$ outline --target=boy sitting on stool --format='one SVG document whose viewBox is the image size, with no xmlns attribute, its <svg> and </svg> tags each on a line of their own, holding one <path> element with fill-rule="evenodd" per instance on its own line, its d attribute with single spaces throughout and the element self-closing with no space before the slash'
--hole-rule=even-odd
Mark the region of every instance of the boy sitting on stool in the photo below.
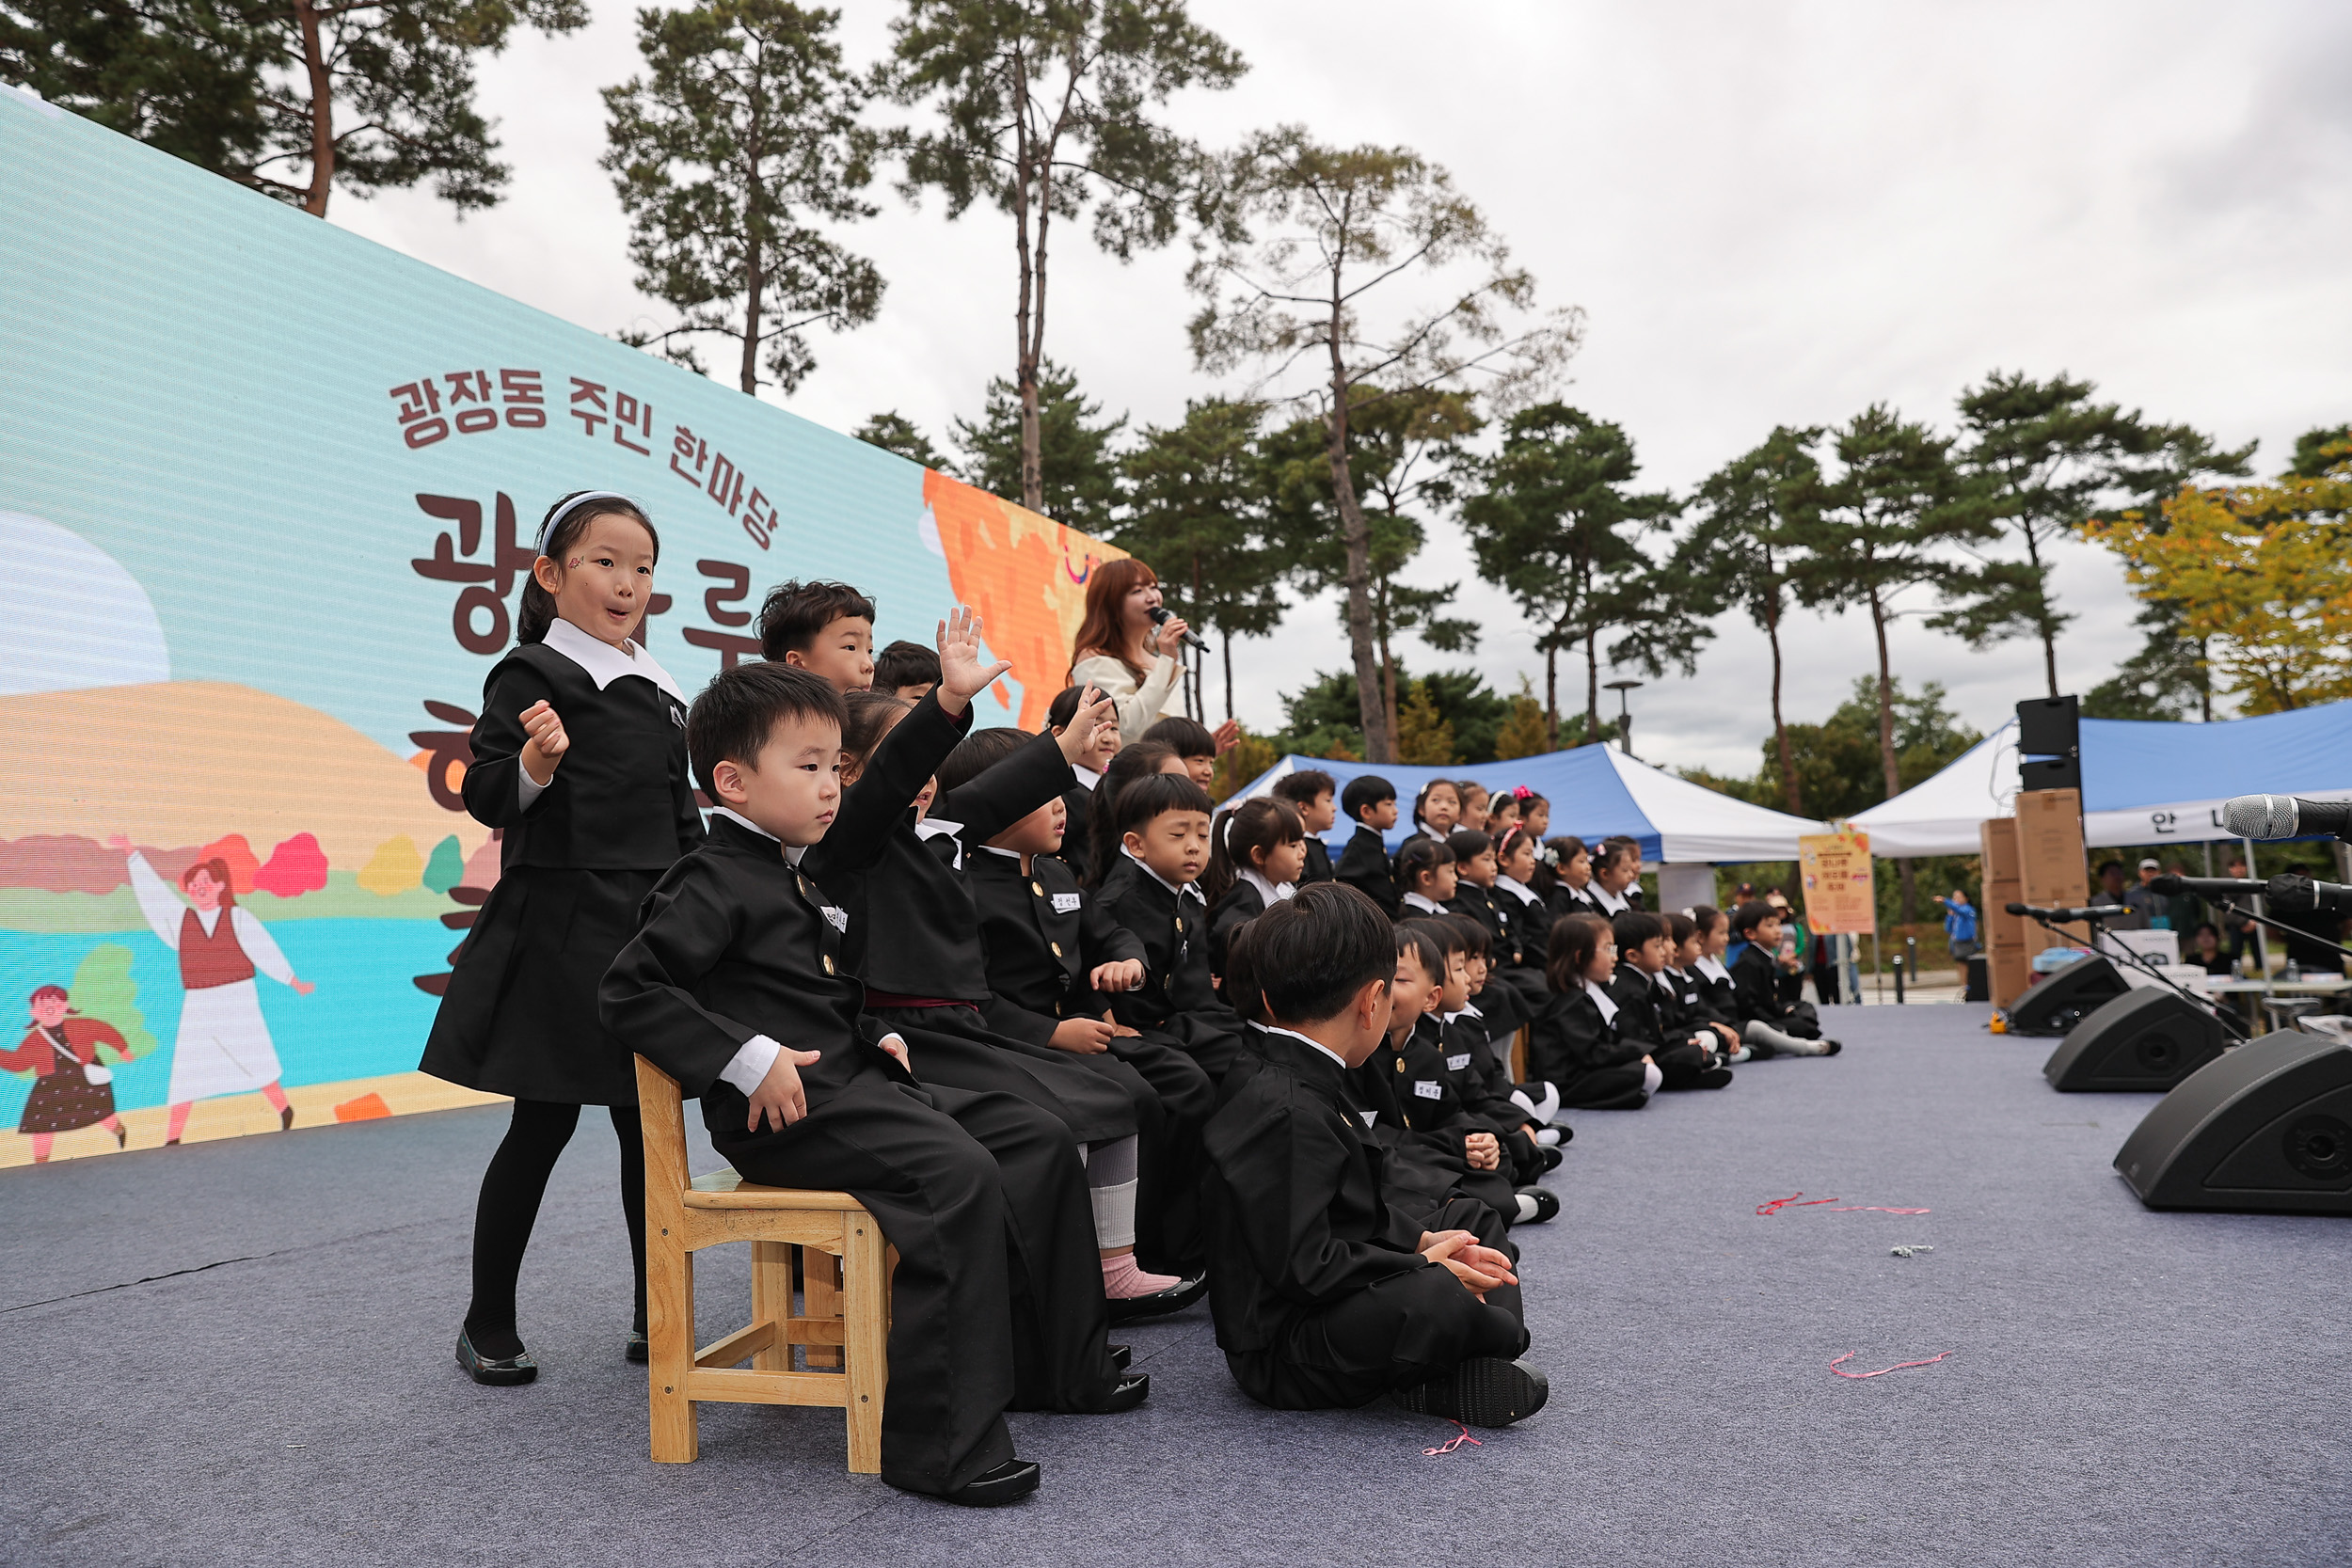
<svg viewBox="0 0 2352 1568">
<path fill-rule="evenodd" d="M 1516 1275 L 1502 1251 L 1500 1222 L 1482 1204 L 1454 1199 L 1427 1232 L 1391 1208 L 1382 1193 L 1383 1150 L 1369 1139 L 1345 1088 L 1350 1071 L 1369 1058 L 1387 1035 L 1396 939 L 1383 912 L 1352 887 L 1317 883 L 1250 922 L 1248 956 L 1270 1026 L 1256 1037 L 1264 1062 L 1210 1123 L 1205 1136 L 1211 1295 L 1218 1340 L 1238 1385 L 1255 1401 L 1280 1409 L 1356 1407 L 1386 1394 L 1402 1407 L 1486 1426 L 1504 1426 L 1540 1409 L 1549 1394 L 1544 1376 L 1517 1358 L 1528 1344 Z"/>
</svg>

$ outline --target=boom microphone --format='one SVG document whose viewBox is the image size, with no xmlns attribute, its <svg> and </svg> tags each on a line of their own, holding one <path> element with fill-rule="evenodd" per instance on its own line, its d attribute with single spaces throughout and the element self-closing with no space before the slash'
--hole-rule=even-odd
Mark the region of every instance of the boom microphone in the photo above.
<svg viewBox="0 0 2352 1568">
<path fill-rule="evenodd" d="M 1182 636 L 1182 641 L 1189 647 L 1205 655 L 1209 651 L 1204 641 L 1188 628 Z M 1162 626 L 1171 618 L 1171 612 L 1164 606 L 1154 606 L 1150 612 L 1150 619 L 1155 627 Z"/>
<path fill-rule="evenodd" d="M 2269 883 L 2260 879 L 2221 878 L 2195 878 L 2168 874 L 2155 877 L 2147 884 L 2152 892 L 2168 896 L 2189 894 L 2201 896 L 2221 898 L 2262 895 L 2268 891 Z"/>
<path fill-rule="evenodd" d="M 2007 913 L 2052 923 L 2064 924 L 2122 918 L 2129 912 L 2124 907 L 2111 905 L 2076 908 L 2040 908 L 2020 903 L 2010 903 L 2004 907 Z"/>
<path fill-rule="evenodd" d="M 2248 795 L 2226 800 L 2220 812 L 2222 825 L 2234 836 L 2261 840 L 2283 839 L 2320 833 L 2343 834 L 2352 820 L 2352 803 L 2317 801 L 2281 795 Z"/>
<path fill-rule="evenodd" d="M 2295 874 L 2282 874 L 2265 880 L 2246 879 L 2208 879 L 2160 875 L 2148 884 L 2151 891 L 2167 895 L 2187 893 L 2209 897 L 2225 898 L 2250 895 L 2265 895 L 2276 913 L 2352 912 L 2352 885 L 2328 883 Z"/>
</svg>

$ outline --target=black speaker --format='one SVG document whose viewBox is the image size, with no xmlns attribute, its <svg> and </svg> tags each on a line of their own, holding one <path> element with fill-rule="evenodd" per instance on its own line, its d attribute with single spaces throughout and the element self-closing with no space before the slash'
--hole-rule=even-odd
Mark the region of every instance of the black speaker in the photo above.
<svg viewBox="0 0 2352 1568">
<path fill-rule="evenodd" d="M 2112 961 L 2101 954 L 2077 959 L 2029 987 L 2010 1008 L 2009 1032 L 2029 1036 L 2063 1036 L 2102 1005 L 2130 989 Z"/>
<path fill-rule="evenodd" d="M 2081 766 L 2078 756 L 2068 755 L 2054 757 L 2021 759 L 2019 766 L 2020 788 L 2026 791 L 2071 789 L 2079 791 L 2081 787 Z"/>
<path fill-rule="evenodd" d="M 2126 1141 L 2115 1161 L 2116 1168 L 2149 1207 L 2352 1214 L 2352 1048 L 2315 1035 L 2281 1030 L 2237 1048 L 2193 1073 L 2153 1108 Z"/>
<path fill-rule="evenodd" d="M 1963 967 L 1965 975 L 1963 1002 L 1983 1003 L 1992 1001 L 1989 975 L 1989 961 L 1985 955 L 1979 954 L 1967 958 Z"/>
<path fill-rule="evenodd" d="M 2047 756 L 2078 753 L 2079 744 L 2079 702 L 2075 696 L 2065 696 L 2025 700 L 2014 705 L 2018 721 L 2017 751 L 2024 756 Z"/>
<path fill-rule="evenodd" d="M 2074 1026 L 2044 1065 L 2043 1073 L 2054 1088 L 2062 1091 L 2168 1091 L 2223 1053 L 2224 1036 L 2220 1021 L 2197 1004 L 2169 989 L 2141 988 L 2104 1003 Z"/>
</svg>

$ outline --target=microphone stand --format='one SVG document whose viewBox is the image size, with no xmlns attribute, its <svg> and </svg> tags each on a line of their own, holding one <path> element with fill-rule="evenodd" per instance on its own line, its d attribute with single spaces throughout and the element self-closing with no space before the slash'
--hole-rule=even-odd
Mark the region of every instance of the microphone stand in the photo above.
<svg viewBox="0 0 2352 1568">
<path fill-rule="evenodd" d="M 2128 961 L 2215 1019 L 2241 1044 L 2251 1037 L 2245 1025 L 2234 1017 L 2233 1011 L 2217 1007 L 2211 1001 L 2183 987 L 2146 956 L 2120 943 L 2118 951 Z M 2097 948 L 2098 938 L 2104 933 L 2105 917 L 2089 915 L 2077 922 L 2067 922 L 2088 927 L 2091 934 L 2093 950 L 2113 960 L 2118 954 Z M 2070 937 L 2062 925 L 2038 913 L 2027 916 L 2056 936 Z"/>
</svg>

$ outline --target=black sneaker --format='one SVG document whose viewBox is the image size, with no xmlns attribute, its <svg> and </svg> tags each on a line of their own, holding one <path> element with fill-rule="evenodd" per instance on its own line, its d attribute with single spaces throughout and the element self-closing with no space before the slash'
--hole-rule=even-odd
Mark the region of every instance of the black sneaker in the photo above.
<svg viewBox="0 0 2352 1568">
<path fill-rule="evenodd" d="M 1464 1362 L 1448 1374 L 1391 1393 L 1391 1402 L 1406 1410 L 1458 1420 L 1467 1425 L 1493 1428 L 1507 1426 L 1539 1411 L 1548 1401 L 1549 1387 L 1545 1375 L 1524 1361 L 1483 1356 Z"/>
<path fill-rule="evenodd" d="M 1696 1079 L 1696 1086 L 1705 1089 L 1719 1089 L 1726 1086 L 1734 1081 L 1734 1074 L 1728 1067 L 1716 1067 L 1701 1072 Z"/>
</svg>

